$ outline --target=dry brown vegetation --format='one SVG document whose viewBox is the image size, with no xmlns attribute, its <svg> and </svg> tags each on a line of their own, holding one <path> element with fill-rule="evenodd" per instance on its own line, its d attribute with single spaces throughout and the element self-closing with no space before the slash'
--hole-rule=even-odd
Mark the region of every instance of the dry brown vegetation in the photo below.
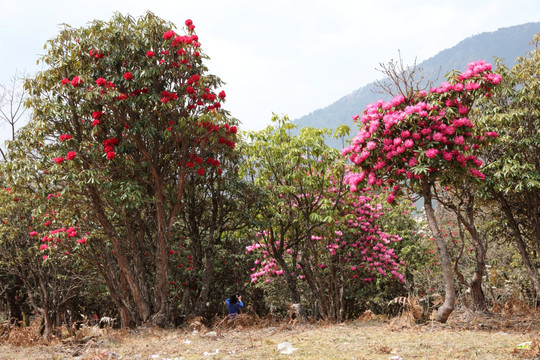
<svg viewBox="0 0 540 360">
<path fill-rule="evenodd" d="M 396 318 L 389 320 L 384 317 L 367 312 L 357 320 L 341 324 L 282 322 L 245 315 L 231 323 L 226 320 L 216 320 L 211 327 L 206 327 L 200 319 L 194 319 L 183 329 L 166 330 L 146 326 L 135 330 L 117 330 L 86 327 L 71 335 L 67 328 L 59 329 L 57 337 L 47 344 L 42 342 L 39 335 L 39 324 L 35 323 L 26 328 L 17 328 L 1 333 L 0 359 L 201 359 L 404 359 L 540 359 L 540 312 L 529 309 L 519 302 L 514 301 L 496 309 L 497 313 L 481 316 L 466 312 L 455 312 L 446 325 L 431 321 L 421 324 L 415 324 L 413 313 L 408 311 Z M 289 354 L 281 354 L 276 349 L 281 342 L 290 342 L 296 350 Z M 518 344 L 529 342 L 525 349 L 518 349 Z"/>
</svg>

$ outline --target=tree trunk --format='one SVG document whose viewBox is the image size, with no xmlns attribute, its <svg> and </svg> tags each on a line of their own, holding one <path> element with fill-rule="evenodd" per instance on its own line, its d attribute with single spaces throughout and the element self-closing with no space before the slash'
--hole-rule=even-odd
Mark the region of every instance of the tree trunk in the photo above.
<svg viewBox="0 0 540 360">
<path fill-rule="evenodd" d="M 139 315 L 143 322 L 148 320 L 151 314 L 151 310 L 148 298 L 146 292 L 141 290 L 139 279 L 135 278 L 133 269 L 130 266 L 124 250 L 113 225 L 106 216 L 102 202 L 98 192 L 93 186 L 88 186 L 88 188 L 92 201 L 94 211 L 100 224 L 111 241 L 120 270 L 127 280 L 131 294 L 138 311 Z"/>
<path fill-rule="evenodd" d="M 300 294 L 297 287 L 297 278 L 292 275 L 285 262 L 281 256 L 276 259 L 283 270 L 284 274 L 289 290 L 292 304 L 298 304 L 299 308 L 299 314 L 302 319 L 305 319 L 305 314 L 302 306 L 301 305 L 301 299 Z"/>
<path fill-rule="evenodd" d="M 422 194 L 424 198 L 424 206 L 429 227 L 438 248 L 439 258 L 443 273 L 443 277 L 445 285 L 445 297 L 443 305 L 438 310 L 436 320 L 442 323 L 445 323 L 454 309 L 456 297 L 452 266 L 445 242 L 442 236 L 437 222 L 432 204 L 431 184 L 429 183 L 428 179 L 424 177 L 422 181 Z"/>
<path fill-rule="evenodd" d="M 329 309 L 328 299 L 320 289 L 320 284 L 312 270 L 310 264 L 307 263 L 307 261 L 302 261 L 300 264 L 302 268 L 304 275 L 312 294 L 316 298 L 320 315 L 323 319 L 327 319 L 329 316 Z"/>
<path fill-rule="evenodd" d="M 539 277 L 538 272 L 532 263 L 526 249 L 526 245 L 521 234 L 518 224 L 514 217 L 510 206 L 502 194 L 496 192 L 492 190 L 492 194 L 494 194 L 507 218 L 509 226 L 513 236 L 516 247 L 521 256 L 523 263 L 537 295 L 540 295 L 540 281 Z"/>
<path fill-rule="evenodd" d="M 42 308 L 42 312 L 44 323 L 44 327 L 43 338 L 47 341 L 49 341 L 52 334 L 53 326 L 52 320 L 50 314 L 49 309 L 46 305 Z"/>
<path fill-rule="evenodd" d="M 168 259 L 167 242 L 165 230 L 158 225 L 158 238 L 156 250 L 156 268 L 155 285 L 154 289 L 155 293 L 156 312 L 152 316 L 151 320 L 153 324 L 162 327 L 168 326 L 170 322 L 170 311 L 168 295 Z"/>
<path fill-rule="evenodd" d="M 463 224 L 470 236 L 475 249 L 475 254 L 476 264 L 473 276 L 470 282 L 471 295 L 472 299 L 472 307 L 474 311 L 487 311 L 485 296 L 482 287 L 482 280 L 485 273 L 486 255 L 486 248 L 475 225 L 474 216 L 474 195 L 470 193 L 466 194 L 467 204 L 466 215 L 467 219 L 465 219 L 459 209 L 454 209 L 459 222 Z"/>
</svg>

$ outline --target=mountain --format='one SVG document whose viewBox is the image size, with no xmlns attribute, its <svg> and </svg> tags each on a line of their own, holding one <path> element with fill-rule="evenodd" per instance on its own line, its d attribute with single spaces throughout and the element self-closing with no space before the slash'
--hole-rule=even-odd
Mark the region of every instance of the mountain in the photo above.
<svg viewBox="0 0 540 360">
<path fill-rule="evenodd" d="M 503 59 L 506 65 L 512 67 L 516 58 L 524 55 L 533 48 L 530 44 L 534 35 L 540 31 L 540 22 L 536 22 L 504 28 L 491 32 L 482 33 L 465 39 L 453 47 L 442 51 L 430 58 L 418 64 L 417 67 L 422 68 L 424 77 L 437 83 L 444 81 L 444 75 L 454 69 L 464 71 L 469 62 L 482 59 L 492 63 L 495 57 Z M 352 123 L 352 115 L 361 114 L 367 105 L 385 97 L 379 93 L 375 93 L 375 82 L 364 86 L 324 108 L 316 110 L 307 115 L 293 121 L 300 128 L 305 126 L 335 128 L 343 123 L 351 126 L 351 135 L 355 135 L 357 127 Z M 341 148 L 338 144 L 331 145 Z"/>
</svg>

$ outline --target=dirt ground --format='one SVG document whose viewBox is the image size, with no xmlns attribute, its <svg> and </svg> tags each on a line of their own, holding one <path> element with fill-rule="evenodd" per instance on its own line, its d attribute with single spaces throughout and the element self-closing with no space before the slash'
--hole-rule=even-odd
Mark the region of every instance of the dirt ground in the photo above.
<svg viewBox="0 0 540 360">
<path fill-rule="evenodd" d="M 39 338 L 32 334 L 32 327 L 12 332 L 7 339 L 5 333 L 0 344 L 0 359 L 177 359 L 357 359 L 404 359 L 540 359 L 540 312 L 514 314 L 492 314 L 479 316 L 468 313 L 454 313 L 447 325 L 429 321 L 422 324 L 416 324 L 410 314 L 406 313 L 400 317 L 389 320 L 372 314 L 367 314 L 359 319 L 341 324 L 315 323 L 288 323 L 272 321 L 265 322 L 248 317 L 229 325 L 224 321 L 207 328 L 198 321 L 192 321 L 190 325 L 181 329 L 166 330 L 150 327 L 144 327 L 133 330 L 117 330 L 88 327 L 71 337 L 64 328 L 65 337 L 53 339 L 49 344 L 43 344 Z M 290 353 L 281 353 L 288 349 Z"/>
</svg>

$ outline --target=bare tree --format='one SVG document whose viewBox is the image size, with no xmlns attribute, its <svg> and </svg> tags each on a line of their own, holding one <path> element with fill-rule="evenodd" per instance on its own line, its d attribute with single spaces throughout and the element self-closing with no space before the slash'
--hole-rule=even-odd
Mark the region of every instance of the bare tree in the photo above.
<svg viewBox="0 0 540 360">
<path fill-rule="evenodd" d="M 8 85 L 0 84 L 0 122 L 7 124 L 11 131 L 11 140 L 15 139 L 16 126 L 26 113 L 27 108 L 25 107 L 24 102 L 26 97 L 26 93 L 24 89 L 24 83 L 25 73 L 21 74 L 17 71 L 11 78 Z M 5 161 L 6 158 L 3 150 L 0 147 L 0 151 Z"/>
<path fill-rule="evenodd" d="M 405 65 L 403 60 L 401 51 L 398 49 L 398 60 L 391 59 L 388 63 L 379 63 L 379 68 L 375 69 L 387 77 L 382 80 L 376 80 L 373 92 L 385 95 L 389 95 L 393 97 L 397 95 L 402 95 L 407 98 L 420 90 L 424 90 L 432 86 L 433 82 L 437 80 L 440 74 L 440 68 L 435 79 L 427 79 L 422 68 L 417 66 L 416 57 L 412 65 Z"/>
</svg>

